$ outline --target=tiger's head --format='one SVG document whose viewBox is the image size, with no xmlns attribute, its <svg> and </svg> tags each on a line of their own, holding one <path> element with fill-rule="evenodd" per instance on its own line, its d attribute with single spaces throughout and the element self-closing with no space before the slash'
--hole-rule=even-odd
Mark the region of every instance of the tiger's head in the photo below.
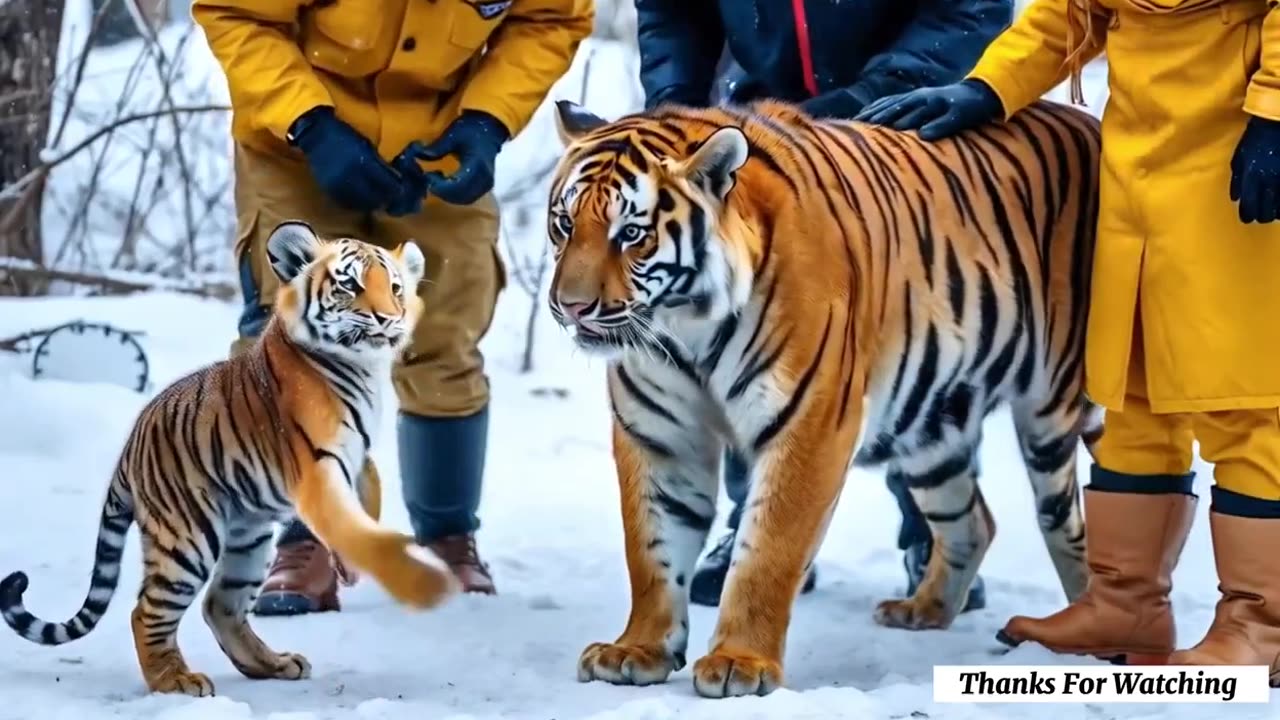
<svg viewBox="0 0 1280 720">
<path fill-rule="evenodd" d="M 744 223 L 729 207 L 728 197 L 749 154 L 748 139 L 740 127 L 697 121 L 696 110 L 677 114 L 635 115 L 610 123 L 567 100 L 556 102 L 557 129 L 567 150 L 555 169 L 549 197 L 547 230 L 554 254 L 554 270 L 548 300 L 554 319 L 573 332 L 578 346 L 610 357 L 631 349 L 661 346 L 664 337 L 685 338 L 710 326 L 745 303 L 750 289 L 750 267 L 740 241 Z"/>
<path fill-rule="evenodd" d="M 282 284 L 275 302 L 275 313 L 290 338 L 304 346 L 353 359 L 373 359 L 380 356 L 393 357 L 403 349 L 422 310 L 422 302 L 415 291 L 424 274 L 425 261 L 420 249 L 411 241 L 392 251 L 352 238 L 321 239 L 308 224 L 298 221 L 286 221 L 275 228 L 267 242 L 267 255 L 272 270 Z"/>
</svg>

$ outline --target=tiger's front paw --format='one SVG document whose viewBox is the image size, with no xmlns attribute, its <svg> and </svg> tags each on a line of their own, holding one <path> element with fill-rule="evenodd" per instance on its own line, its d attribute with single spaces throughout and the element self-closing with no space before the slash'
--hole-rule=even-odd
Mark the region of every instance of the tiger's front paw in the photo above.
<svg viewBox="0 0 1280 720">
<path fill-rule="evenodd" d="M 664 683 L 671 673 L 684 667 L 685 661 L 684 656 L 671 654 L 663 644 L 646 644 L 638 645 L 603 643 L 595 643 L 588 646 L 581 655 L 578 666 L 578 678 L 581 683 L 599 680 L 617 685 L 646 685 Z"/>
<path fill-rule="evenodd" d="M 781 686 L 783 677 L 781 663 L 746 651 L 739 652 L 719 650 L 698 660 L 693 667 L 694 686 L 699 695 L 710 698 L 718 698 L 756 695 L 761 696 L 766 695 Z"/>
<path fill-rule="evenodd" d="M 874 619 L 880 625 L 892 628 L 915 630 L 938 629 L 947 629 L 954 619 L 955 613 L 947 611 L 945 603 L 941 599 L 922 598 L 918 594 L 910 598 L 899 600 L 889 600 L 881 602 L 875 610 Z"/>
</svg>

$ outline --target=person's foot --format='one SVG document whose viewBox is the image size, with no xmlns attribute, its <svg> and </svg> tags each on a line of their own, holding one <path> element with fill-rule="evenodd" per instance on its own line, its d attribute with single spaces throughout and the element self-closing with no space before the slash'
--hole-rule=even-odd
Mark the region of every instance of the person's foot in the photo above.
<svg viewBox="0 0 1280 720">
<path fill-rule="evenodd" d="M 909 597 L 913 595 L 917 587 L 923 579 L 931 549 L 928 543 L 917 543 L 908 547 L 904 554 L 903 564 L 908 580 L 905 596 Z M 985 608 L 985 585 L 980 575 L 974 579 L 967 596 L 965 605 L 961 608 L 961 613 L 979 610 Z"/>
<path fill-rule="evenodd" d="M 438 555 L 448 566 L 461 583 L 464 592 L 491 595 L 496 595 L 496 588 L 487 565 L 480 559 L 473 533 L 450 536 L 431 541 L 424 544 Z"/>
<path fill-rule="evenodd" d="M 329 550 L 316 540 L 301 540 L 279 546 L 265 582 L 253 608 L 254 614 L 268 616 L 290 615 L 341 610 L 338 598 L 338 577 Z"/>
<path fill-rule="evenodd" d="M 722 536 L 717 543 L 699 564 L 690 581 L 690 601 L 695 604 L 714 607 L 718 606 L 729 568 L 736 531 L 730 530 Z M 816 584 L 816 567 L 811 566 L 801 589 L 802 594 L 811 592 Z"/>
</svg>

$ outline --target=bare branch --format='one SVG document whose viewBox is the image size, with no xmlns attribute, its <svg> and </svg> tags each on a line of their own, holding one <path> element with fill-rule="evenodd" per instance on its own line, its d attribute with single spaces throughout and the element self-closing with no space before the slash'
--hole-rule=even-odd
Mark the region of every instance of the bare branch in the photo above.
<svg viewBox="0 0 1280 720">
<path fill-rule="evenodd" d="M 59 281 L 99 288 L 104 291 L 121 293 L 155 291 L 168 291 L 224 300 L 230 300 L 238 295 L 239 290 L 233 283 L 222 281 L 208 282 L 174 281 L 156 277 L 140 277 L 136 279 L 127 279 L 111 275 L 86 273 L 45 268 L 26 262 L 0 257 L 0 282 L 5 278 L 32 278 L 49 281 Z"/>
</svg>

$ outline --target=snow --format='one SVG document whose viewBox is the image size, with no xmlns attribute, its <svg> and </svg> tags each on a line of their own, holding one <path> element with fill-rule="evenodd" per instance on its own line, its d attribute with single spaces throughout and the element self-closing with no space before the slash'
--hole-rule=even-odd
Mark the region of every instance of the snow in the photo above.
<svg viewBox="0 0 1280 720">
<path fill-rule="evenodd" d="M 212 677 L 219 696 L 200 700 L 147 694 L 136 665 L 127 619 L 140 575 L 136 535 L 131 533 L 118 595 L 96 631 L 78 642 L 51 649 L 33 645 L 0 628 L 0 719 L 311 720 L 330 717 L 369 720 L 528 718 L 637 720 L 747 718 L 1144 718 L 1267 717 L 1266 706 L 1138 705 L 944 705 L 932 703 L 932 664 L 1073 664 L 1093 661 L 1059 658 L 1030 645 L 997 657 L 994 633 L 1012 613 L 1050 613 L 1063 599 L 1038 532 L 1007 415 L 991 418 L 981 459 L 983 488 L 1000 527 L 984 568 L 990 608 L 962 616 L 951 629 L 920 634 L 880 628 L 869 619 L 875 602 L 900 591 L 903 578 L 894 541 L 898 515 L 880 476 L 853 470 L 819 558 L 819 588 L 796 602 L 786 657 L 787 687 L 767 697 L 712 701 L 695 697 L 687 668 L 659 687 L 637 688 L 577 683 L 575 659 L 586 643 L 613 639 L 626 621 L 628 593 L 600 362 L 571 351 L 568 339 L 550 330 L 541 339 L 535 373 L 516 373 L 527 298 L 508 291 L 485 346 L 493 385 L 492 437 L 479 540 L 499 584 L 499 597 L 460 597 L 436 611 L 415 615 L 401 609 L 370 581 L 343 592 L 343 612 L 296 618 L 252 618 L 254 625 L 275 649 L 302 652 L 313 662 L 313 678 L 299 682 L 247 680 L 222 655 L 196 611 L 181 626 L 180 642 L 191 665 Z M 22 568 L 32 577 L 26 606 L 47 619 L 64 619 L 79 605 L 88 579 L 101 498 L 120 445 L 146 396 L 116 386 L 31 380 L 25 356 L 0 356 L 0 506 L 10 510 L 0 538 L 0 575 Z M 77 318 L 143 331 L 155 389 L 188 370 L 223 356 L 234 335 L 236 306 L 171 293 L 120 298 L 11 300 L 0 301 L 0 337 Z M 1180 638 L 1194 641 L 1208 625 L 1217 593 L 1204 504 L 1174 581 Z M 693 607 L 691 661 L 703 651 L 716 619 L 713 609 Z M 374 454 L 386 478 L 397 477 L 390 410 Z M 389 524 L 408 528 L 396 482 L 387 482 L 384 506 Z M 1203 467 L 1197 490 L 1206 494 L 1209 474 Z"/>
</svg>

